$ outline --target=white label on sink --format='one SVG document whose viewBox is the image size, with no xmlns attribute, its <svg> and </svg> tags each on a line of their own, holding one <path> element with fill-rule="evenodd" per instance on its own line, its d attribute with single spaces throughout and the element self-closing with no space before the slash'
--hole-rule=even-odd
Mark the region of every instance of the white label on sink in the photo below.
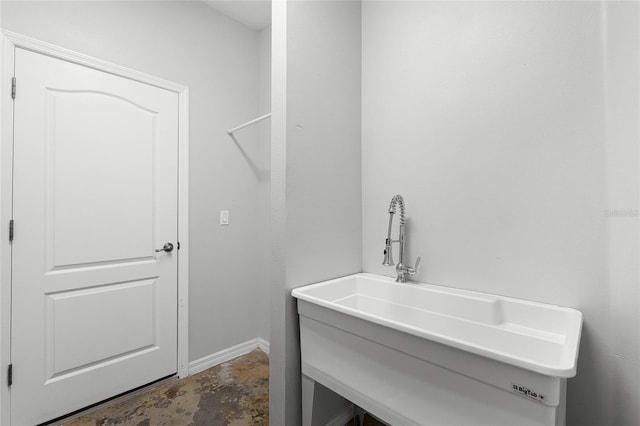
<svg viewBox="0 0 640 426">
<path fill-rule="evenodd" d="M 518 384 L 512 382 L 511 385 L 512 391 L 520 396 L 539 402 L 544 403 L 545 401 L 545 396 L 539 392 L 522 385 Z"/>
</svg>

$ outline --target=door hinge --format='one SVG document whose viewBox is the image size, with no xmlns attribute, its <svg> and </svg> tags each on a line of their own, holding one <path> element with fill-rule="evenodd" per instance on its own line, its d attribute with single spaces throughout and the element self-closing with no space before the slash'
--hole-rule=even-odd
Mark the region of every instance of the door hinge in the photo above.
<svg viewBox="0 0 640 426">
<path fill-rule="evenodd" d="M 14 238 L 14 221 L 15 220 L 11 219 L 9 225 L 9 241 L 12 242 Z"/>
<path fill-rule="evenodd" d="M 8 386 L 12 386 L 13 380 L 13 369 L 12 364 L 10 364 L 8 365 L 7 376 L 7 380 Z"/>
<path fill-rule="evenodd" d="M 180 242 L 177 242 L 177 249 L 180 250 Z"/>
<path fill-rule="evenodd" d="M 12 99 L 15 99 L 16 97 L 16 77 L 12 77 L 12 84 L 11 93 Z"/>
</svg>

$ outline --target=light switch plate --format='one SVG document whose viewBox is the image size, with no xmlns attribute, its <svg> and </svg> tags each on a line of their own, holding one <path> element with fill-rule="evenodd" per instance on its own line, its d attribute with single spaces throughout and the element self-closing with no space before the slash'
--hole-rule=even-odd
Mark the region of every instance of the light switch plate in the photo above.
<svg viewBox="0 0 640 426">
<path fill-rule="evenodd" d="M 229 211 L 227 210 L 221 210 L 220 213 L 220 225 L 229 225 Z"/>
</svg>

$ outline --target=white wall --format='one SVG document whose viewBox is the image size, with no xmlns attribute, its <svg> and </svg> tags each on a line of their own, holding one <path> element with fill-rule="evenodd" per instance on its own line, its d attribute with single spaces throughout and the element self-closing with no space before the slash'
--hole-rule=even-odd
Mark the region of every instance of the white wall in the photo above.
<svg viewBox="0 0 640 426">
<path fill-rule="evenodd" d="M 274 2 L 273 33 L 273 95 L 271 200 L 273 243 L 271 339 L 270 423 L 274 425 L 301 425 L 298 323 L 295 304 L 290 294 L 294 287 L 361 271 L 361 242 L 360 59 L 360 1 Z"/>
<path fill-rule="evenodd" d="M 585 315 L 578 376 L 568 382 L 568 425 L 637 425 L 639 385 L 638 250 L 638 3 L 544 2 L 363 2 L 362 153 L 363 181 L 363 267 L 366 272 L 394 275 L 393 269 L 381 266 L 389 200 L 396 192 L 404 195 L 407 206 L 409 262 L 422 255 L 418 281 L 506 295 L 579 308 Z M 606 213 L 615 208 L 628 213 L 615 216 Z"/>
<path fill-rule="evenodd" d="M 639 3 L 607 2 L 602 14 L 604 47 L 605 123 L 604 157 L 606 188 L 606 278 L 602 283 L 602 300 L 596 292 L 587 295 L 589 308 L 585 313 L 591 332 L 583 348 L 582 368 L 570 395 L 570 403 L 575 413 L 586 405 L 595 404 L 595 399 L 603 399 L 609 425 L 640 425 L 640 347 L 639 304 L 638 203 L 639 180 L 640 102 L 640 7 Z M 587 424 L 594 408 L 576 416 L 577 420 L 573 424 Z M 589 396 L 589 389 L 601 389 L 594 395 Z"/>
<path fill-rule="evenodd" d="M 194 360 L 256 337 L 268 338 L 268 307 L 259 295 L 266 292 L 264 278 L 259 275 L 260 254 L 256 242 L 260 237 L 258 190 L 261 181 L 260 170 L 264 169 L 258 148 L 258 131 L 256 127 L 238 132 L 239 147 L 226 134 L 226 129 L 256 117 L 259 111 L 259 34 L 222 15 L 202 2 L 3 2 L 1 27 L 67 48 L 189 86 L 190 90 L 190 209 L 190 360 Z M 230 209 L 230 225 L 224 228 L 218 225 L 220 209 Z"/>
<path fill-rule="evenodd" d="M 258 303 L 256 307 L 256 315 L 260 320 L 259 336 L 266 341 L 270 341 L 270 287 L 269 283 L 270 257 L 270 197 L 271 149 L 271 120 L 267 119 L 258 125 L 259 138 L 258 143 L 260 171 L 258 190 L 258 196 L 259 238 L 257 247 L 259 254 L 259 287 L 255 297 Z M 271 26 L 260 31 L 259 37 L 259 117 L 271 111 Z"/>
</svg>

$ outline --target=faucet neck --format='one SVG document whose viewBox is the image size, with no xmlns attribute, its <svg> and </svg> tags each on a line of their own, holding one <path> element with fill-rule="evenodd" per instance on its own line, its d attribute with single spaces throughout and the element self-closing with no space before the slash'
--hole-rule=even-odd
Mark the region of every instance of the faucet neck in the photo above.
<svg viewBox="0 0 640 426">
<path fill-rule="evenodd" d="M 405 228 L 406 228 L 404 223 L 400 223 L 399 230 L 399 258 L 398 263 L 396 266 L 396 270 L 399 271 L 404 266 L 405 240 L 406 242 L 405 233 L 406 233 Z"/>
</svg>

